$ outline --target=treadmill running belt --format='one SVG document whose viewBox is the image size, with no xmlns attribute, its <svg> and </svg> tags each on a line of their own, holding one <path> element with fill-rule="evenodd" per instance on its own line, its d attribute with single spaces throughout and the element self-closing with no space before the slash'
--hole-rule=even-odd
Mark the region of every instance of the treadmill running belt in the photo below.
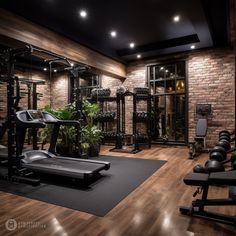
<svg viewBox="0 0 236 236">
<path fill-rule="evenodd" d="M 30 170 L 35 171 L 56 174 L 69 177 L 80 178 L 85 176 L 86 175 L 92 175 L 97 172 L 103 169 L 104 169 L 104 165 L 93 163 L 80 162 L 71 160 L 66 160 L 58 158 L 49 158 L 45 159 L 37 160 L 31 163 L 25 164 L 27 163 L 22 163 L 22 166 Z"/>
</svg>

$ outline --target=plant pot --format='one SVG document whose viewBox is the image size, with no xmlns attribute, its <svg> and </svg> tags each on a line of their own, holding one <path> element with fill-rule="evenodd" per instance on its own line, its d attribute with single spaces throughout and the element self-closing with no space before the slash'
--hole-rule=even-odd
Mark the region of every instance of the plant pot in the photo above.
<svg viewBox="0 0 236 236">
<path fill-rule="evenodd" d="M 61 144 L 57 144 L 56 147 L 56 151 L 60 156 L 64 156 L 69 157 L 73 156 L 73 154 L 71 150 L 71 147 L 62 145 Z"/>
<path fill-rule="evenodd" d="M 88 150 L 88 156 L 91 157 L 95 157 L 99 156 L 100 148 L 100 146 L 95 146 L 97 147 L 90 147 Z"/>
</svg>

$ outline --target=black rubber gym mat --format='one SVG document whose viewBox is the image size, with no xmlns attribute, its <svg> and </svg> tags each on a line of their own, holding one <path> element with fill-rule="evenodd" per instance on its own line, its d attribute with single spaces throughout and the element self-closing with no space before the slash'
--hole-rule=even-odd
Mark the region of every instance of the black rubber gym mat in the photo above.
<svg viewBox="0 0 236 236">
<path fill-rule="evenodd" d="M 152 160 L 132 158 L 108 156 L 99 156 L 97 160 L 107 161 L 111 163 L 111 168 L 107 171 L 102 171 L 102 176 L 87 188 L 82 187 L 81 183 L 69 181 L 65 181 L 65 179 L 57 178 L 53 180 L 51 175 L 46 181 L 42 178 L 41 185 L 35 187 L 20 183 L 14 183 L 1 180 L 0 183 L 0 191 L 8 192 L 22 196 L 73 209 L 85 212 L 99 216 L 104 216 L 124 198 L 133 191 L 164 164 L 166 163 L 166 161 L 158 160 Z"/>
</svg>

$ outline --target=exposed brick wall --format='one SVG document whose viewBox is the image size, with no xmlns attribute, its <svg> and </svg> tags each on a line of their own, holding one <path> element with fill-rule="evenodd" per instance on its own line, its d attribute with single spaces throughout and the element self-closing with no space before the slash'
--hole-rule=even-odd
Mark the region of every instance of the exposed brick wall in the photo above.
<svg viewBox="0 0 236 236">
<path fill-rule="evenodd" d="M 128 67 L 127 76 L 126 80 L 123 81 L 116 78 L 113 78 L 109 76 L 102 75 L 102 87 L 105 88 L 110 88 L 111 90 L 111 96 L 116 96 L 116 91 L 118 87 L 122 86 L 126 89 L 132 92 L 134 87 L 141 87 L 145 86 L 145 65 L 139 64 L 138 65 L 134 65 L 130 67 Z M 133 98 L 129 96 L 128 95 L 125 99 L 125 107 L 126 111 L 125 116 L 125 132 L 128 134 L 132 134 L 133 130 L 132 131 L 133 123 L 132 125 L 133 105 Z M 113 101 L 112 103 L 108 103 L 106 109 L 112 111 L 116 111 L 116 105 Z M 145 106 L 144 102 L 139 102 L 141 103 L 137 104 L 138 111 L 144 111 L 146 106 Z M 144 130 L 144 128 L 142 124 L 141 124 L 137 126 L 140 131 Z M 113 122 L 113 127 L 109 127 L 110 130 L 115 130 L 116 123 L 114 123 Z"/>
<path fill-rule="evenodd" d="M 136 63 L 129 66 L 128 65 L 127 72 L 127 77 L 123 84 L 121 84 L 131 92 L 133 92 L 133 88 L 136 87 L 142 87 L 146 86 L 145 74 L 146 72 L 145 68 L 145 64 L 141 63 Z M 132 120 L 133 112 L 132 114 L 133 108 L 133 101 L 132 97 L 128 97 L 126 100 L 126 110 L 127 112 L 125 116 L 126 129 L 126 133 L 130 133 L 130 135 L 133 131 L 132 129 L 133 125 Z M 143 110 L 143 107 L 139 105 L 138 107 L 140 111 Z M 142 130 L 143 130 L 143 126 L 142 128 L 138 127 Z"/>
<path fill-rule="evenodd" d="M 15 75 L 20 78 L 24 78 L 30 80 L 43 80 L 45 81 L 45 85 L 38 85 L 37 88 L 37 92 L 42 93 L 43 97 L 38 101 L 38 108 L 42 108 L 47 102 L 48 101 L 50 101 L 50 87 L 47 73 L 38 71 L 25 72 L 21 71 L 17 71 L 16 70 Z M 6 118 L 7 110 L 7 87 L 6 83 L 2 83 L 4 84 L 0 84 L 0 117 L 4 118 L 5 116 Z M 25 109 L 29 108 L 28 107 L 27 99 L 27 95 L 25 95 L 21 94 L 22 97 L 20 101 L 19 106 Z M 21 83 L 20 84 L 21 91 L 26 91 L 27 87 L 25 84 Z"/>
<path fill-rule="evenodd" d="M 234 130 L 234 57 L 233 50 L 217 49 L 219 50 L 211 50 L 195 53 L 189 56 L 188 64 L 189 90 L 189 139 L 192 139 L 195 135 L 196 119 L 194 113 L 195 105 L 198 103 L 207 103 L 212 104 L 213 113 L 208 122 L 207 144 L 212 147 L 217 142 L 218 132 L 223 129 Z"/>
<path fill-rule="evenodd" d="M 101 84 L 103 88 L 110 88 L 111 90 L 111 96 L 116 96 L 116 89 L 122 85 L 122 81 L 121 80 L 110 76 L 104 75 L 102 73 L 101 78 Z"/>
<path fill-rule="evenodd" d="M 234 54 L 232 49 L 217 49 L 213 50 L 207 50 L 190 54 L 187 62 L 189 97 L 189 141 L 195 136 L 196 119 L 194 111 L 196 103 L 208 103 L 212 104 L 213 112 L 212 116 L 209 120 L 209 125 L 207 139 L 207 143 L 209 147 L 214 146 L 217 141 L 218 133 L 220 130 L 225 129 L 232 130 L 234 127 L 234 62 L 235 64 Z M 128 71 L 127 78 L 123 84 L 128 86 L 131 92 L 135 86 L 145 86 L 145 76 L 146 70 L 144 62 L 137 62 L 130 65 L 127 70 Z M 127 113 L 127 119 L 129 126 L 131 131 L 132 125 L 131 113 Z M 131 107 L 131 102 L 127 105 Z M 151 63 L 148 60 L 146 64 Z M 161 57 L 159 61 L 162 61 Z"/>
<path fill-rule="evenodd" d="M 44 107 L 50 99 L 50 82 L 48 79 L 48 74 L 49 73 L 45 72 L 36 71 L 26 72 L 19 71 L 15 73 L 16 76 L 20 78 L 24 78 L 30 80 L 44 80 L 46 84 L 42 85 L 37 85 L 37 92 L 43 94 L 43 97 L 40 98 L 40 100 L 38 100 L 37 105 L 39 109 Z M 23 95 L 22 93 L 22 97 L 20 101 L 19 106 L 25 109 L 29 108 L 28 107 L 27 95 Z M 28 92 L 27 91 L 27 85 L 23 83 L 20 83 L 21 92 L 22 91 Z"/>
<path fill-rule="evenodd" d="M 51 104 L 52 108 L 57 109 L 67 104 L 68 102 L 68 74 L 66 73 L 55 73 L 54 75 L 53 73 L 51 84 Z"/>
</svg>

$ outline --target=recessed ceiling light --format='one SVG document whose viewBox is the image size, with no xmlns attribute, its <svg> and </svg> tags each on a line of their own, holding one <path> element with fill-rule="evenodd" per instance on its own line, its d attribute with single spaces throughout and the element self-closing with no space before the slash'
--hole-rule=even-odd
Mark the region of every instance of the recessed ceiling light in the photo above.
<svg viewBox="0 0 236 236">
<path fill-rule="evenodd" d="M 54 72 L 57 72 L 56 68 L 55 70 L 54 68 Z"/>
<path fill-rule="evenodd" d="M 135 47 L 135 43 L 133 42 L 132 42 L 129 44 L 130 48 L 134 48 Z"/>
<path fill-rule="evenodd" d="M 83 9 L 82 11 L 81 9 L 79 13 L 81 18 L 86 18 L 87 16 L 87 11 Z"/>
<path fill-rule="evenodd" d="M 47 68 L 43 68 L 44 71 L 47 71 Z"/>
<path fill-rule="evenodd" d="M 111 37 L 116 37 L 117 36 L 117 32 L 115 31 L 111 31 L 110 33 Z"/>
<path fill-rule="evenodd" d="M 190 47 L 191 49 L 195 49 L 195 45 L 191 45 Z"/>
<path fill-rule="evenodd" d="M 137 54 L 137 58 L 140 59 L 141 58 L 141 54 Z"/>
<path fill-rule="evenodd" d="M 180 18 L 180 17 L 181 16 L 177 15 L 173 17 L 173 21 L 175 22 L 179 22 Z"/>
</svg>

